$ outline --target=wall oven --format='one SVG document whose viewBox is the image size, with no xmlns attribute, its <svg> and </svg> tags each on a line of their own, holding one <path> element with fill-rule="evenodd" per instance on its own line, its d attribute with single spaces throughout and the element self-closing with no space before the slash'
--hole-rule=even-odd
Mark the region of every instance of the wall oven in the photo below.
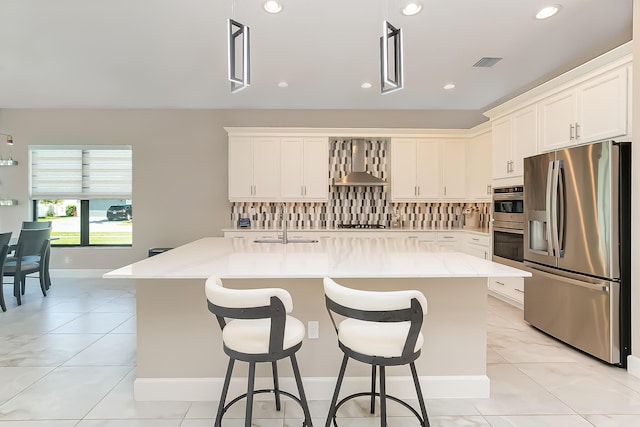
<svg viewBox="0 0 640 427">
<path fill-rule="evenodd" d="M 513 186 L 511 187 L 502 187 L 494 188 L 492 207 L 493 219 L 493 261 L 514 265 L 513 262 L 521 263 L 523 261 L 524 243 L 524 186 Z"/>
</svg>

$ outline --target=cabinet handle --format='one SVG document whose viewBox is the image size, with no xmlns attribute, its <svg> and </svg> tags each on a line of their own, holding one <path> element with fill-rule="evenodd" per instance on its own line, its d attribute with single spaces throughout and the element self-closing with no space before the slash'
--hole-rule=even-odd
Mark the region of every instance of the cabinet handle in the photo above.
<svg viewBox="0 0 640 427">
<path fill-rule="evenodd" d="M 479 238 L 472 238 L 473 241 L 479 241 Z"/>
<path fill-rule="evenodd" d="M 420 196 L 420 186 L 417 186 L 417 195 Z"/>
<path fill-rule="evenodd" d="M 570 124 L 570 140 L 573 140 L 574 138 L 574 125 L 572 124 Z"/>
<path fill-rule="evenodd" d="M 418 236 L 412 235 L 411 236 L 407 236 L 408 239 L 418 239 Z"/>
<path fill-rule="evenodd" d="M 510 173 L 510 161 L 507 161 L 506 164 L 506 173 Z"/>
<path fill-rule="evenodd" d="M 447 194 L 447 188 L 448 187 L 444 186 L 444 196 L 448 195 Z"/>
<path fill-rule="evenodd" d="M 486 188 L 486 192 L 489 196 L 491 193 L 491 184 L 487 184 Z"/>
<path fill-rule="evenodd" d="M 484 259 L 487 260 L 488 260 L 488 254 L 486 250 L 484 253 Z"/>
<path fill-rule="evenodd" d="M 451 236 L 443 236 L 444 239 L 452 239 L 455 237 Z"/>
<path fill-rule="evenodd" d="M 524 290 L 519 289 L 515 288 L 514 290 L 517 292 L 523 293 L 524 295 Z"/>
<path fill-rule="evenodd" d="M 497 281 L 495 283 L 502 286 L 505 286 L 505 284 L 501 282 Z"/>
<path fill-rule="evenodd" d="M 575 138 L 578 139 L 580 137 L 579 132 L 579 127 L 580 127 L 578 123 L 576 121 L 575 128 Z"/>
</svg>

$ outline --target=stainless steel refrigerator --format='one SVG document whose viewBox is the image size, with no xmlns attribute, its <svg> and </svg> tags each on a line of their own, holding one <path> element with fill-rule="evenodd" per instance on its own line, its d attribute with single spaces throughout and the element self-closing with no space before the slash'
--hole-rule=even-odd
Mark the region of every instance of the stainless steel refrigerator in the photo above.
<svg viewBox="0 0 640 427">
<path fill-rule="evenodd" d="M 630 164 L 630 144 L 608 141 L 542 154 L 524 159 L 524 211 L 525 217 L 524 264 L 533 273 L 533 277 L 525 279 L 524 320 L 537 328 L 579 349 L 611 364 L 626 366 L 626 356 L 630 354 Z"/>
</svg>

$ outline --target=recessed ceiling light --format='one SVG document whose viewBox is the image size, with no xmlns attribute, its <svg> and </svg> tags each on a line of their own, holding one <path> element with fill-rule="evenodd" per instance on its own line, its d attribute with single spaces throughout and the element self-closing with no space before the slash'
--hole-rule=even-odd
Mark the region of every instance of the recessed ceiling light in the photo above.
<svg viewBox="0 0 640 427">
<path fill-rule="evenodd" d="M 276 0 L 267 0 L 264 4 L 264 9 L 269 13 L 275 14 L 280 12 L 282 10 L 282 6 L 280 2 Z"/>
<path fill-rule="evenodd" d="M 536 15 L 536 19 L 537 19 L 541 20 L 546 19 L 554 15 L 559 11 L 560 7 L 560 5 L 552 5 L 545 7 L 539 11 Z"/>
<path fill-rule="evenodd" d="M 420 3 L 416 2 L 410 2 L 403 8 L 402 13 L 407 16 L 410 16 L 418 14 L 421 10 L 422 9 L 422 5 Z"/>
<path fill-rule="evenodd" d="M 372 87 L 372 84 L 368 82 L 366 82 L 361 84 L 361 88 L 366 89 L 368 89 Z"/>
<path fill-rule="evenodd" d="M 443 86 L 445 87 L 442 87 L 446 90 L 450 90 L 454 88 L 455 88 L 455 84 L 450 83 Z"/>
<path fill-rule="evenodd" d="M 288 83 L 284 81 L 278 83 L 278 87 L 283 88 L 284 88 L 288 87 Z"/>
</svg>

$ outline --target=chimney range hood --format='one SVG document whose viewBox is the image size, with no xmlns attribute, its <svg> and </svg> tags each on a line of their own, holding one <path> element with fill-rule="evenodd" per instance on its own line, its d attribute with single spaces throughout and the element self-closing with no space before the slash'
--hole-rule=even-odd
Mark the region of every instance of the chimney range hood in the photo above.
<svg viewBox="0 0 640 427">
<path fill-rule="evenodd" d="M 334 179 L 334 186 L 384 186 L 388 184 L 386 181 L 369 173 L 365 172 L 365 139 L 352 139 L 351 153 L 352 157 L 351 165 L 352 171 L 345 176 L 339 179 Z"/>
</svg>

